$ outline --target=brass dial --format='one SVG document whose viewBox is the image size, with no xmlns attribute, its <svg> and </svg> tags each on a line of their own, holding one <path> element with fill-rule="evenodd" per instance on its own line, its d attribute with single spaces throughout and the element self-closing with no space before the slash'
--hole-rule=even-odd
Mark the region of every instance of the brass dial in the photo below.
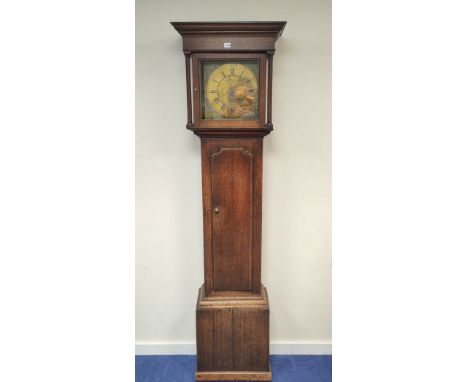
<svg viewBox="0 0 468 382">
<path fill-rule="evenodd" d="M 244 65 L 237 63 L 227 63 L 219 66 L 212 72 L 208 79 L 206 91 L 206 97 L 211 108 L 225 118 L 234 119 L 255 117 L 255 110 L 258 94 L 258 86 L 256 78 L 252 71 Z"/>
</svg>

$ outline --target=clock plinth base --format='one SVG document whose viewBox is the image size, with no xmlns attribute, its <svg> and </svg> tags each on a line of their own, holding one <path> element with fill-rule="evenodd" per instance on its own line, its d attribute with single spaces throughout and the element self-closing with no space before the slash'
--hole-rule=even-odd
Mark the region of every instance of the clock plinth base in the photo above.
<svg viewBox="0 0 468 382">
<path fill-rule="evenodd" d="M 197 381 L 215 381 L 219 380 L 242 381 L 271 381 L 271 371 L 269 361 L 269 304 L 266 290 L 262 285 L 260 294 L 253 294 L 245 292 L 219 292 L 213 296 L 204 296 L 204 285 L 200 289 L 197 305 L 197 372 L 196 377 Z"/>
</svg>

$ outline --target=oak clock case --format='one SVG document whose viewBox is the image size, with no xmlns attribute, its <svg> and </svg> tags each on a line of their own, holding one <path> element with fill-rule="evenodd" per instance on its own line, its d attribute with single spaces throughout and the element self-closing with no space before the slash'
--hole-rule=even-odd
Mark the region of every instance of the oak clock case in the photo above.
<svg viewBox="0 0 468 382">
<path fill-rule="evenodd" d="M 261 229 L 263 138 L 273 130 L 271 102 L 272 98 L 273 62 L 276 41 L 284 29 L 286 22 L 172 22 L 173 27 L 182 35 L 186 67 L 187 105 L 187 127 L 201 138 L 204 254 L 204 282 L 199 291 L 196 308 L 197 364 L 196 380 L 200 381 L 239 380 L 271 381 L 272 376 L 269 361 L 269 320 L 270 310 L 267 292 L 261 281 Z"/>
</svg>

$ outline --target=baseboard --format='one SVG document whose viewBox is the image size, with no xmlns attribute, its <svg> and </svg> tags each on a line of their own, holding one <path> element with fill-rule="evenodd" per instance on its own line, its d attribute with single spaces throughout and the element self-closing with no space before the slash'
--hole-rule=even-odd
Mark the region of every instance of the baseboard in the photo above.
<svg viewBox="0 0 468 382">
<path fill-rule="evenodd" d="M 294 342 L 290 343 L 282 342 L 271 342 L 270 345 L 270 354 L 277 355 L 283 354 L 300 355 L 332 355 L 332 342 Z"/>
<path fill-rule="evenodd" d="M 270 354 L 275 355 L 283 354 L 298 355 L 327 355 L 332 354 L 332 346 L 331 342 L 292 342 L 288 343 L 284 342 L 272 342 L 270 345 Z M 195 343 L 143 343 L 141 342 L 136 344 L 135 349 L 136 355 L 192 355 L 196 354 L 196 347 Z"/>
<path fill-rule="evenodd" d="M 138 355 L 192 355 L 196 354 L 196 347 L 195 343 L 139 343 L 137 342 L 135 346 L 135 354 Z"/>
</svg>

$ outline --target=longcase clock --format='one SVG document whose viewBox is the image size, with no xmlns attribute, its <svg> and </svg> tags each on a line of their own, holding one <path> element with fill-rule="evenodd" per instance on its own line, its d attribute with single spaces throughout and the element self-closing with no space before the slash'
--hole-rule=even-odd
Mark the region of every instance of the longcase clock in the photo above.
<svg viewBox="0 0 468 382">
<path fill-rule="evenodd" d="M 269 304 L 266 289 L 261 282 L 261 235 L 263 138 L 272 131 L 272 80 L 275 43 L 285 27 L 286 22 L 172 22 L 173 27 L 182 35 L 186 66 L 187 106 L 187 127 L 201 138 L 204 243 L 204 282 L 199 291 L 196 310 L 197 346 L 197 370 L 196 377 L 197 381 L 242 380 L 271 381 L 271 375 L 269 360 Z"/>
</svg>

